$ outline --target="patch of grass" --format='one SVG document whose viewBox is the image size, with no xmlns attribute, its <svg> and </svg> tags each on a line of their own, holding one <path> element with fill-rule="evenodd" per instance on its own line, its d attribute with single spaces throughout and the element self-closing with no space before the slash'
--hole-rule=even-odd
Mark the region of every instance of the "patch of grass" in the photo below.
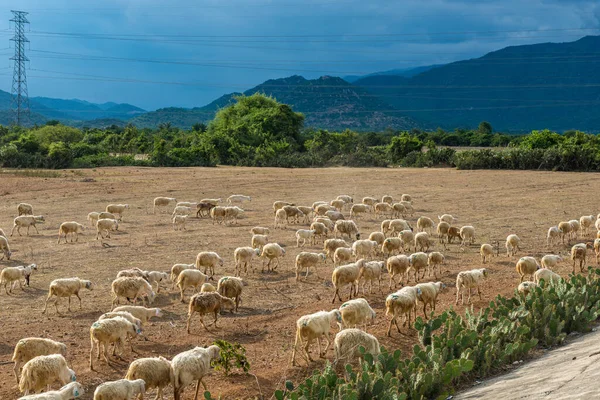
<svg viewBox="0 0 600 400">
<path fill-rule="evenodd" d="M 0 174 L 8 174 L 25 177 L 30 177 L 53 178 L 58 178 L 62 176 L 60 172 L 56 171 L 48 170 L 24 169 L 0 169 Z"/>
</svg>

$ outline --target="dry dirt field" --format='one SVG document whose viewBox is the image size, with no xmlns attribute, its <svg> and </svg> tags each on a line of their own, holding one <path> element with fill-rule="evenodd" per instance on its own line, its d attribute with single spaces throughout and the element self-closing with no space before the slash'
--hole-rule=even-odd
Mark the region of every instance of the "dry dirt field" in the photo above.
<svg viewBox="0 0 600 400">
<path fill-rule="evenodd" d="M 272 202 L 276 200 L 288 200 L 300 205 L 310 205 L 317 200 L 330 200 L 340 194 L 350 194 L 357 202 L 364 196 L 380 197 L 386 193 L 398 199 L 404 192 L 412 195 L 416 213 L 408 220 L 415 226 L 417 216 L 425 215 L 437 220 L 438 215 L 449 212 L 459 218 L 457 225 L 473 225 L 476 229 L 476 244 L 463 249 L 453 243 L 445 253 L 447 259 L 441 278 L 450 288 L 441 294 L 438 310 L 450 307 L 454 303 L 456 274 L 460 271 L 481 267 L 479 245 L 496 240 L 501 242 L 501 255 L 489 264 L 491 273 L 483 289 L 483 302 L 474 297 L 475 307 L 483 306 L 498 294 L 511 294 L 520 281 L 514 267 L 516 257 L 509 259 L 502 253 L 504 240 L 509 233 L 517 233 L 523 241 L 522 255 L 541 256 L 552 251 L 567 255 L 567 245 L 547 250 L 544 239 L 548 227 L 561 221 L 599 213 L 596 195 L 600 190 L 599 174 L 508 171 L 458 171 L 451 169 L 312 169 L 202 168 L 156 169 L 131 167 L 60 172 L 60 177 L 30 177 L 0 173 L 0 227 L 9 232 L 19 201 L 33 203 L 35 213 L 46 215 L 46 224 L 38 226 L 41 233 L 9 238 L 14 259 L 0 262 L 0 268 L 36 262 L 41 269 L 31 277 L 31 286 L 10 296 L 0 292 L 0 399 L 18 398 L 18 392 L 10 361 L 14 346 L 20 338 L 31 336 L 51 337 L 67 344 L 69 361 L 87 392 L 83 398 L 90 399 L 98 383 L 123 378 L 129 362 L 136 358 L 161 355 L 170 358 L 182 351 L 220 339 L 242 343 L 266 399 L 289 378 L 296 382 L 324 364 L 324 360 L 291 368 L 290 361 L 296 319 L 302 315 L 332 308 L 331 262 L 300 282 L 294 281 L 294 258 L 300 250 L 295 247 L 294 230 L 305 227 L 292 225 L 283 230 L 271 230 L 270 240 L 287 246 L 287 254 L 276 274 L 260 274 L 260 260 L 254 263 L 259 270 L 244 277 L 248 282 L 239 312 L 221 316 L 219 328 L 207 333 L 194 318 L 191 336 L 185 333 L 187 305 L 182 304 L 175 291 L 162 291 L 153 305 L 164 309 L 164 316 L 147 325 L 144 332 L 148 339 L 135 341 L 137 355 L 125 347 L 124 362 L 114 359 L 111 366 L 99 361 L 93 373 L 88 367 L 90 325 L 111 306 L 110 285 L 119 270 L 136 267 L 148 270 L 168 271 L 174 263 L 193 263 L 198 251 L 217 251 L 226 261 L 223 269 L 216 271 L 216 278 L 234 273 L 233 252 L 236 247 L 250 245 L 250 228 L 259 225 L 273 226 Z M 210 220 L 193 218 L 187 222 L 187 231 L 174 232 L 167 213 L 152 215 L 151 201 L 155 196 L 166 195 L 182 201 L 192 201 L 207 197 L 225 197 L 238 193 L 252 196 L 252 202 L 243 204 L 247 215 L 234 226 L 213 225 Z M 108 241 L 110 248 L 103 248 L 91 228 L 74 244 L 56 244 L 59 223 L 75 220 L 85 224 L 88 211 L 102 211 L 108 203 L 127 203 L 131 205 L 118 232 Z M 92 280 L 96 290 L 82 291 L 83 309 L 74 301 L 73 312 L 67 313 L 64 299 L 59 305 L 64 314 L 57 316 L 52 306 L 47 316 L 41 314 L 49 282 L 54 279 L 75 276 Z M 387 321 L 383 304 L 388 293 L 386 275 L 381 290 L 365 296 L 377 312 L 376 325 L 370 328 L 383 345 L 408 351 L 417 338 L 415 332 L 405 329 L 401 335 L 393 329 L 391 338 L 386 337 Z M 212 394 L 226 399 L 259 397 L 259 388 L 254 378 L 235 373 L 228 377 L 215 371 L 206 381 Z M 379 229 L 381 221 L 367 215 L 357 222 L 364 237 Z M 571 270 L 568 261 L 560 265 L 558 273 L 565 276 Z M 184 399 L 194 398 L 191 386 L 184 393 Z M 320 246 L 308 246 L 303 250 L 320 251 Z M 334 358 L 330 349 L 327 359 Z M 173 398 L 170 387 L 167 398 Z"/>
</svg>

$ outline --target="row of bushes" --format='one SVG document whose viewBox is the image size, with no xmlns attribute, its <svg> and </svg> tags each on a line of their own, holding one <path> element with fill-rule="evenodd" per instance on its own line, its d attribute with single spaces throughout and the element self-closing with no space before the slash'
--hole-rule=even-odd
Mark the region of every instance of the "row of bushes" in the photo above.
<svg viewBox="0 0 600 400">
<path fill-rule="evenodd" d="M 413 326 L 418 332 L 420 343 L 414 346 L 412 357 L 404 358 L 399 350 L 391 352 L 382 347 L 382 353 L 376 357 L 364 353 L 364 360 L 356 368 L 349 364 L 345 366 L 343 378 L 330 363 L 321 371 L 316 371 L 296 387 L 292 382 L 288 381 L 284 390 L 279 390 L 274 394 L 278 400 L 347 399 L 445 399 L 460 387 L 473 380 L 480 379 L 502 370 L 508 365 L 527 356 L 530 351 L 537 346 L 547 347 L 560 344 L 570 332 L 587 332 L 600 313 L 600 269 L 589 268 L 589 275 L 575 275 L 554 285 L 541 285 L 525 297 L 517 293 L 511 298 L 499 296 L 485 308 L 477 312 L 467 310 L 464 317 L 451 309 L 425 322 L 419 317 Z"/>
</svg>

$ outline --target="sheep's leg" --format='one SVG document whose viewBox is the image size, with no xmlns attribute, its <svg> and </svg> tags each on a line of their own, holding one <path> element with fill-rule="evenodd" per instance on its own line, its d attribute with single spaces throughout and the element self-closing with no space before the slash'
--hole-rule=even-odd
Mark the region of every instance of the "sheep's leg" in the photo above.
<svg viewBox="0 0 600 400">
<path fill-rule="evenodd" d="M 71 305 L 71 296 L 69 296 L 68 299 L 68 311 L 71 312 L 70 303 Z"/>
<path fill-rule="evenodd" d="M 317 340 L 318 348 L 318 353 L 320 358 L 323 358 L 323 353 L 321 347 L 320 336 L 315 340 Z"/>
<path fill-rule="evenodd" d="M 328 331 L 325 335 L 326 345 L 323 353 L 323 357 L 325 357 L 329 348 L 331 343 L 329 333 Z"/>
<path fill-rule="evenodd" d="M 33 227 L 35 228 L 37 234 L 39 234 L 39 232 L 36 225 L 34 223 Z"/>
<path fill-rule="evenodd" d="M 576 272 L 575 267 L 576 261 L 574 258 L 573 263 L 573 269 L 572 273 L 575 274 Z"/>
<path fill-rule="evenodd" d="M 201 324 L 205 329 L 206 331 L 210 332 L 205 324 L 204 325 L 203 317 L 204 316 L 200 315 L 200 320 Z"/>
<path fill-rule="evenodd" d="M 481 291 L 479 286 L 478 285 L 477 289 L 480 300 L 482 300 Z"/>
<path fill-rule="evenodd" d="M 214 319 L 213 326 L 214 324 L 215 328 L 218 328 L 217 323 L 217 322 L 219 311 L 215 311 L 214 314 L 215 318 Z"/>
<path fill-rule="evenodd" d="M 307 360 L 307 364 L 312 361 L 314 361 L 310 355 L 309 350 L 309 348 L 311 340 L 312 339 L 308 338 L 304 347 L 304 352 Z"/>
<path fill-rule="evenodd" d="M 158 399 L 162 400 L 163 399 L 162 394 L 162 387 L 158 387 L 157 395 L 156 396 L 154 400 L 160 400 Z M 141 399 L 143 399 L 142 397 Z"/>
<path fill-rule="evenodd" d="M 394 316 L 393 322 L 394 320 L 395 325 L 397 328 L 398 333 L 402 332 L 400 331 L 400 327 L 398 323 L 397 316 Z"/>
<path fill-rule="evenodd" d="M 195 393 L 194 400 L 197 400 L 200 386 L 201 379 L 199 379 L 196 384 L 196 389 Z"/>
<path fill-rule="evenodd" d="M 394 321 L 394 319 L 393 317 L 390 321 L 388 328 L 387 335 L 389 337 L 391 337 L 391 331 L 392 325 Z"/>
<path fill-rule="evenodd" d="M 456 300 L 455 304 L 458 305 L 460 292 L 460 288 L 457 286 Z"/>
<path fill-rule="evenodd" d="M 426 311 L 427 303 L 423 303 L 423 313 L 426 320 L 428 319 L 427 313 Z"/>
<path fill-rule="evenodd" d="M 103 346 L 103 357 L 106 362 L 106 363 L 110 365 L 110 362 L 108 358 L 108 347 L 106 343 L 104 343 Z"/>
<path fill-rule="evenodd" d="M 186 326 L 188 335 L 190 332 L 190 330 L 191 318 L 194 313 L 193 310 L 192 312 L 188 314 L 187 322 Z"/>
<path fill-rule="evenodd" d="M 17 359 L 14 364 L 14 368 L 13 369 L 16 380 L 17 382 L 17 386 L 19 383 L 19 375 L 20 365 L 20 361 Z"/>
</svg>

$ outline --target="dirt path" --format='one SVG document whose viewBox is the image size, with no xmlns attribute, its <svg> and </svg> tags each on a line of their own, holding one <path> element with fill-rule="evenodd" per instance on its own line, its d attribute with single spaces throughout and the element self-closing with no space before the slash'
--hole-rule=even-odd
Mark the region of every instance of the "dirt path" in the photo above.
<svg viewBox="0 0 600 400">
<path fill-rule="evenodd" d="M 549 352 L 538 359 L 528 363 L 509 373 L 486 381 L 474 388 L 466 391 L 454 397 L 455 400 L 485 399 L 509 399 L 513 400 L 526 399 L 559 399 L 564 400 L 595 399 L 600 397 L 600 345 L 600 330 L 581 337 L 564 346 Z"/>
</svg>

